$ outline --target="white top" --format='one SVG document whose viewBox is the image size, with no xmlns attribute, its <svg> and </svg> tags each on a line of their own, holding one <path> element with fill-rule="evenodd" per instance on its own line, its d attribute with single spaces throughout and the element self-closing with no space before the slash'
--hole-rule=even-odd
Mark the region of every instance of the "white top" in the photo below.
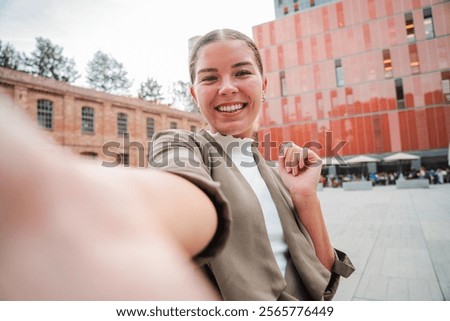
<svg viewBox="0 0 450 321">
<path fill-rule="evenodd" d="M 258 199 L 261 206 L 271 247 L 282 275 L 284 275 L 287 263 L 286 255 L 288 248 L 284 235 L 281 223 L 276 207 L 269 190 L 258 169 L 251 150 L 252 139 L 248 138 L 241 139 L 228 135 L 225 136 L 218 133 L 213 133 L 209 132 L 214 139 L 221 145 L 224 150 L 230 157 L 241 173 L 252 188 Z"/>
</svg>

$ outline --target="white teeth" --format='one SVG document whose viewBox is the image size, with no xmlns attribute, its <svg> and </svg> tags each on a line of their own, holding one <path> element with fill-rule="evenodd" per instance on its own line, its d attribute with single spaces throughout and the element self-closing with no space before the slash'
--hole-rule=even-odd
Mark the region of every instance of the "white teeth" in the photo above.
<svg viewBox="0 0 450 321">
<path fill-rule="evenodd" d="M 216 109 L 221 112 L 234 112 L 243 108 L 244 106 L 244 104 L 234 104 L 236 105 L 222 106 L 218 106 Z"/>
</svg>

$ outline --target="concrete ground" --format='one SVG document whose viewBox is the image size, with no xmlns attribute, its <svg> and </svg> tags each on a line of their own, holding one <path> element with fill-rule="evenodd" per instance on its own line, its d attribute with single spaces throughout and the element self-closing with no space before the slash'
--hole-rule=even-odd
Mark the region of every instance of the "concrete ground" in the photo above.
<svg viewBox="0 0 450 321">
<path fill-rule="evenodd" d="M 349 279 L 341 279 L 340 287 L 334 299 L 338 301 L 365 300 L 412 301 L 450 301 L 450 184 L 443 185 L 430 185 L 430 189 L 398 189 L 394 186 L 377 186 L 368 191 L 345 191 L 341 188 L 324 188 L 319 195 L 332 242 L 335 247 L 347 253 L 357 269 Z"/>
</svg>

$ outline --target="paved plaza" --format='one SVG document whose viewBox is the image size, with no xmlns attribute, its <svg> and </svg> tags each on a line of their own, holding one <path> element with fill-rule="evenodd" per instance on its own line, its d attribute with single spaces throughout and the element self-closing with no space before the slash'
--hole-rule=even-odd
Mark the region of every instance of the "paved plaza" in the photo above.
<svg viewBox="0 0 450 321">
<path fill-rule="evenodd" d="M 437 301 L 450 300 L 450 184 L 432 185 L 427 189 L 398 189 L 394 186 L 377 186 L 367 191 L 345 191 L 341 188 L 326 188 L 319 192 L 323 210 L 333 245 L 347 253 L 356 267 L 354 274 L 348 279 L 342 279 L 340 288 L 334 299 L 338 301 L 363 300 L 416 301 Z"/>
</svg>

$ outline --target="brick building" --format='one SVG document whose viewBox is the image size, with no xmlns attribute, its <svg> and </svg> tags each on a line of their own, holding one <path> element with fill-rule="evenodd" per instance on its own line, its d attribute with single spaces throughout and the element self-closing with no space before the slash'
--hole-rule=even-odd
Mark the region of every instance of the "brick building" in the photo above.
<svg viewBox="0 0 450 321">
<path fill-rule="evenodd" d="M 35 121 L 58 143 L 81 155 L 106 162 L 107 166 L 116 163 L 132 166 L 147 167 L 148 146 L 154 132 L 170 128 L 177 128 L 195 131 L 203 127 L 204 123 L 202 116 L 196 113 L 189 113 L 173 109 L 167 106 L 154 103 L 135 98 L 114 95 L 89 89 L 73 86 L 69 84 L 8 69 L 0 68 L 0 95 L 10 97 L 16 106 L 22 109 Z M 125 137 L 123 133 L 129 133 L 129 137 Z"/>
<path fill-rule="evenodd" d="M 274 0 L 277 19 L 253 27 L 253 36 L 261 52 L 268 81 L 267 99 L 262 110 L 259 131 L 259 140 L 268 134 L 278 143 L 291 140 L 300 145 L 314 140 L 325 146 L 327 134 L 332 133 L 332 146 L 343 140 L 348 142 L 339 153 L 347 157 L 363 154 L 381 158 L 400 151 L 411 153 L 421 157 L 421 162 L 432 168 L 446 165 L 450 136 L 450 2 L 437 0 L 326 0 L 320 1 Z M 271 158 L 276 158 L 277 150 L 272 150 Z M 319 155 L 327 156 L 322 148 Z"/>
</svg>

